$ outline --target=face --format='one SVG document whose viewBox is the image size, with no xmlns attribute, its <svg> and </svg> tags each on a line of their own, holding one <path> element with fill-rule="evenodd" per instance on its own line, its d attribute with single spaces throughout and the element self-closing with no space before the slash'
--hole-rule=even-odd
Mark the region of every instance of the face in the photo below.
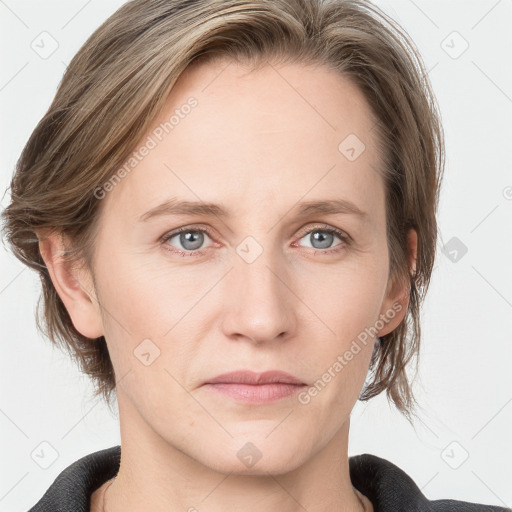
<svg viewBox="0 0 512 512">
<path fill-rule="evenodd" d="M 121 422 L 143 427 L 145 433 L 212 469 L 250 473 L 287 471 L 297 467 L 334 441 L 347 422 L 365 380 L 374 341 L 368 330 L 377 327 L 378 336 L 392 331 L 403 318 L 396 305 L 400 294 L 388 278 L 389 257 L 386 236 L 384 184 L 378 170 L 381 163 L 373 130 L 375 121 L 363 95 L 351 82 L 326 68 L 295 64 L 267 66 L 255 71 L 225 60 L 189 67 L 176 84 L 163 110 L 136 148 L 139 155 L 117 183 L 106 186 L 94 258 L 94 309 L 86 323 L 78 310 L 72 312 L 77 327 L 88 336 L 95 324 L 106 338 L 117 377 Z M 288 372 L 304 386 L 267 385 L 268 397 L 243 395 L 247 387 L 203 385 L 218 375 L 239 370 Z M 240 449 L 262 458 L 252 469 L 243 464 Z M 185 207 L 181 202 L 202 203 L 203 209 Z"/>
</svg>

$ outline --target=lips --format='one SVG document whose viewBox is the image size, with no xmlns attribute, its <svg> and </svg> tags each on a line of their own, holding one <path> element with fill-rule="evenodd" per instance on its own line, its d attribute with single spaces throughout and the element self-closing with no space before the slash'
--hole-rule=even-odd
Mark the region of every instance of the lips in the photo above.
<svg viewBox="0 0 512 512">
<path fill-rule="evenodd" d="M 277 370 L 268 371 L 260 373 L 245 370 L 222 374 L 210 379 L 204 383 L 203 388 L 208 392 L 213 392 L 219 396 L 231 399 L 241 404 L 250 405 L 258 405 L 269 404 L 284 399 L 290 399 L 300 391 L 306 384 L 299 379 L 288 373 Z"/>
<path fill-rule="evenodd" d="M 248 370 L 244 370 L 221 374 L 204 382 L 204 384 L 221 384 L 219 383 L 233 384 L 260 385 L 276 383 L 287 384 L 302 385 L 306 384 L 304 382 L 290 374 L 282 371 L 276 370 L 267 371 L 262 373 L 253 372 Z"/>
</svg>

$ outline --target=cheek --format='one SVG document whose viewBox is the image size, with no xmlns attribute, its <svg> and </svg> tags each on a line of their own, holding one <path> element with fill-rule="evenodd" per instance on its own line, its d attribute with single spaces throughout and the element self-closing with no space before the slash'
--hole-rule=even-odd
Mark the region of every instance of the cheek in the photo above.
<svg viewBox="0 0 512 512">
<path fill-rule="evenodd" d="M 369 261 L 365 265 L 361 264 L 345 268 L 331 274 L 327 285 L 308 298 L 308 304 L 315 304 L 315 311 L 329 328 L 329 335 L 325 340 L 321 350 L 311 355 L 320 374 L 320 385 L 327 383 L 329 399 L 340 405 L 356 399 L 364 382 L 375 341 L 375 329 L 381 309 L 387 283 L 385 267 L 379 263 L 375 264 Z"/>
<path fill-rule="evenodd" d="M 343 343 L 355 337 L 363 330 L 374 324 L 379 315 L 387 284 L 386 270 L 382 264 L 369 256 L 366 258 L 354 259 L 346 264 L 342 263 L 338 267 L 333 267 L 322 275 L 318 273 L 309 277 L 305 282 L 304 301 L 320 316 L 325 319 L 326 323 L 335 334 L 330 335 Z M 323 285 L 318 285 L 323 281 Z"/>
<path fill-rule="evenodd" d="M 102 302 L 104 313 L 105 336 L 107 340 L 109 351 L 121 388 L 137 403 L 137 407 L 142 411 L 150 404 L 160 404 L 178 402 L 183 399 L 183 389 L 177 382 L 187 385 L 187 371 L 197 348 L 191 343 L 193 334 L 188 330 L 197 326 L 189 321 L 189 316 L 184 316 L 196 300 L 192 300 L 192 292 L 190 300 L 185 300 L 182 293 L 177 291 L 186 284 L 183 279 L 176 279 L 177 272 L 165 276 L 163 271 L 158 271 L 146 264 L 134 264 L 137 259 L 129 261 L 118 259 L 116 265 L 105 266 L 101 278 Z M 185 411 L 182 416 L 186 422 L 191 413 Z M 171 420 L 164 415 L 162 421 Z M 191 289 L 185 285 L 186 291 Z"/>
<path fill-rule="evenodd" d="M 151 259 L 128 254 L 123 257 L 118 257 L 115 264 L 107 263 L 101 271 L 99 285 L 104 306 L 111 312 L 111 319 L 123 324 L 129 332 L 143 336 L 161 334 L 161 330 L 169 329 L 172 325 L 165 325 L 174 317 L 172 313 L 179 309 L 186 295 L 192 296 L 190 282 L 186 278 L 186 273 L 173 269 L 164 267 L 156 268 Z"/>
<path fill-rule="evenodd" d="M 101 296 L 100 301 L 104 309 L 103 320 L 110 354 L 117 373 L 123 375 L 132 370 L 136 371 L 132 376 L 154 387 L 154 380 L 159 369 L 168 368 L 183 382 L 191 361 L 201 349 L 200 344 L 193 342 L 204 337 L 208 330 L 207 317 L 216 317 L 214 309 L 219 304 L 218 297 L 207 297 L 212 281 L 208 274 L 196 267 L 180 268 L 165 261 L 156 263 L 150 257 L 126 253 L 117 255 L 116 264 L 108 263 L 98 270 L 98 291 Z M 173 382 L 165 372 L 163 378 L 167 386 Z"/>
</svg>

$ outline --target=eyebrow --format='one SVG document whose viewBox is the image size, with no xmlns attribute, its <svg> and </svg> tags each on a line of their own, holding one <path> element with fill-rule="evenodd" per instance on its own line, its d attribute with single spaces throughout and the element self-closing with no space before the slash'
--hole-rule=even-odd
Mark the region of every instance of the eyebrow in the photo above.
<svg viewBox="0 0 512 512">
<path fill-rule="evenodd" d="M 155 217 L 177 215 L 193 215 L 226 218 L 232 217 L 233 213 L 230 210 L 219 204 L 197 201 L 183 201 L 175 199 L 169 199 L 149 210 L 139 217 L 139 222 L 144 222 Z M 297 217 L 304 217 L 319 214 L 347 214 L 359 217 L 363 220 L 367 220 L 368 214 L 362 210 L 350 201 L 343 199 L 335 200 L 322 200 L 301 202 L 294 206 L 291 210 L 296 210 Z"/>
</svg>

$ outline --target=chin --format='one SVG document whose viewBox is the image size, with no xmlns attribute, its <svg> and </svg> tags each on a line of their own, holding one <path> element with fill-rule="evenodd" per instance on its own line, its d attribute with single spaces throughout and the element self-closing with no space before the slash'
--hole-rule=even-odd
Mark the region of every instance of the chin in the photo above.
<svg viewBox="0 0 512 512">
<path fill-rule="evenodd" d="M 268 473 L 276 475 L 290 472 L 302 465 L 308 457 L 308 451 L 299 435 L 293 435 L 288 431 L 283 429 L 280 436 L 271 429 L 276 427 L 276 423 L 272 421 L 272 427 L 252 431 L 247 431 L 242 435 L 235 435 L 231 438 L 222 440 L 210 438 L 208 442 L 212 444 L 203 447 L 195 458 L 204 465 L 219 472 L 243 475 L 264 475 Z M 198 442 L 195 446 L 202 445 Z"/>
</svg>

